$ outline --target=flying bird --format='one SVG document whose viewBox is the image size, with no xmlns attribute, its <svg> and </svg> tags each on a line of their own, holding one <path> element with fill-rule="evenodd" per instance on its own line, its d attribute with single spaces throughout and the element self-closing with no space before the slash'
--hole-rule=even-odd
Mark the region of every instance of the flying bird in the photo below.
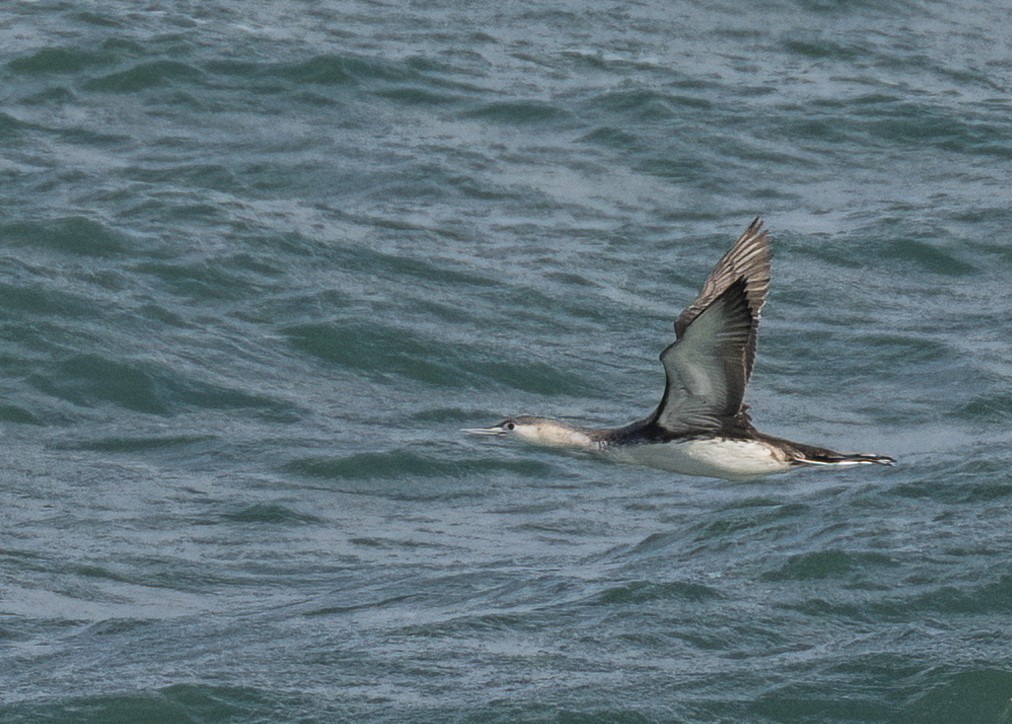
<svg viewBox="0 0 1012 724">
<path fill-rule="evenodd" d="M 768 234 L 757 217 L 715 266 L 694 301 L 674 321 L 676 339 L 660 355 L 667 379 L 659 406 L 645 418 L 619 428 L 585 428 L 550 419 L 525 415 L 507 418 L 493 427 L 463 430 L 469 434 L 515 438 L 542 446 L 581 449 L 600 453 L 616 461 L 638 464 L 681 474 L 731 479 L 753 478 L 805 466 L 893 465 L 895 460 L 885 455 L 845 453 L 767 435 L 754 428 L 743 400 L 755 358 L 758 325 L 770 282 L 770 250 Z"/>
</svg>

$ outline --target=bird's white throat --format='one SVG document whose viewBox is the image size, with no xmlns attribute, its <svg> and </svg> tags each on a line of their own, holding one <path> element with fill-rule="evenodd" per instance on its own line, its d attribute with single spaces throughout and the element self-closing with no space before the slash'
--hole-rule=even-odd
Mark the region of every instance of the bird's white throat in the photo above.
<svg viewBox="0 0 1012 724">
<path fill-rule="evenodd" d="M 514 434 L 521 439 L 532 444 L 549 447 L 592 449 L 597 449 L 598 445 L 587 432 L 553 420 L 540 419 L 529 423 L 517 425 Z"/>
</svg>

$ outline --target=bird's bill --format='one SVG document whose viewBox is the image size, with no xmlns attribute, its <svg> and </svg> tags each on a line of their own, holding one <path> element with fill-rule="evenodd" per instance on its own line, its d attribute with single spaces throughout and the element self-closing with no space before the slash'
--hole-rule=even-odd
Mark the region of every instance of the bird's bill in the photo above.
<svg viewBox="0 0 1012 724">
<path fill-rule="evenodd" d="M 472 435 L 496 436 L 503 435 L 507 432 L 500 426 L 495 426 L 488 428 L 469 428 L 461 429 L 461 432 Z"/>
</svg>

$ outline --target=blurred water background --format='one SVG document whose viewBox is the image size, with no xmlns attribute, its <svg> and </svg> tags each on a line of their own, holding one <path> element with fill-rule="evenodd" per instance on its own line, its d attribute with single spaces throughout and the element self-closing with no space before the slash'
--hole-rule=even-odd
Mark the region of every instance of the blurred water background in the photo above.
<svg viewBox="0 0 1012 724">
<path fill-rule="evenodd" d="M 40 0 L 0 8 L 0 434 L 0 721 L 1012 721 L 1012 694 L 1012 321 L 1012 43 L 1005 6 L 976 0 L 552 3 Z M 748 401 L 760 429 L 801 441 L 898 457 L 896 469 L 808 470 L 752 483 L 715 482 L 461 436 L 458 431 L 524 411 L 607 425 L 627 423 L 654 408 L 664 377 L 656 358 L 713 263 L 756 214 L 773 232 L 774 276 Z"/>
</svg>

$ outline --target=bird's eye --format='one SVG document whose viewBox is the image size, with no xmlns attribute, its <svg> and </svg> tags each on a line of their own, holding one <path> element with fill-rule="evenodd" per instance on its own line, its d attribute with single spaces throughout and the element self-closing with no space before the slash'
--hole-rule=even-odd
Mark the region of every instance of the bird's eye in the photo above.
<svg viewBox="0 0 1012 724">
<path fill-rule="evenodd" d="M 513 431 L 514 430 L 516 426 L 514 422 L 512 421 L 507 421 L 501 426 L 505 429 L 509 431 Z"/>
</svg>

